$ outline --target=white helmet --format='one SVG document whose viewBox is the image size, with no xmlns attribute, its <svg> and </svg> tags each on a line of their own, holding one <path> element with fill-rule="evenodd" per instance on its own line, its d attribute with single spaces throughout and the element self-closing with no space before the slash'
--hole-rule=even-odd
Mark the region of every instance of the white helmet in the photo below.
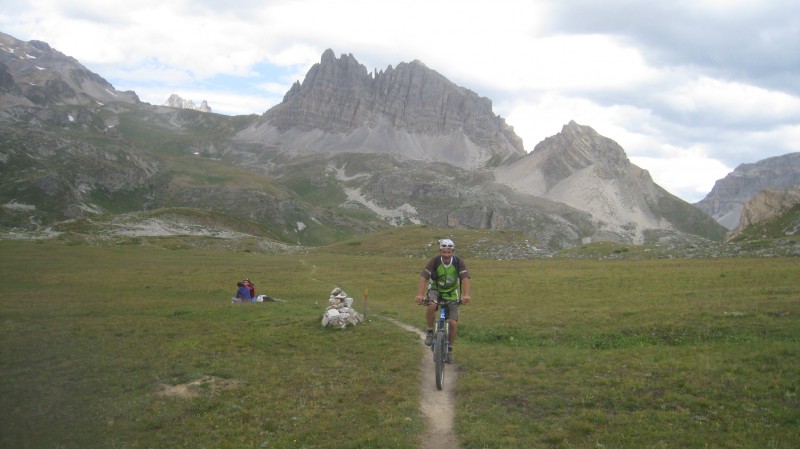
<svg viewBox="0 0 800 449">
<path fill-rule="evenodd" d="M 439 248 L 441 249 L 446 248 L 450 248 L 454 249 L 456 247 L 455 246 L 454 242 L 450 239 L 440 239 L 439 242 Z"/>
</svg>

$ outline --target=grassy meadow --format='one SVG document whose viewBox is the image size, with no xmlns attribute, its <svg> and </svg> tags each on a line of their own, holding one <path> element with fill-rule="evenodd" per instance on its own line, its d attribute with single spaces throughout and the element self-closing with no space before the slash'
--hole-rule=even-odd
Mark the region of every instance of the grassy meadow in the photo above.
<svg viewBox="0 0 800 449">
<path fill-rule="evenodd" d="M 419 448 L 424 425 L 419 408 L 418 368 L 421 355 L 419 337 L 382 318 L 389 317 L 423 328 L 423 309 L 413 304 L 418 274 L 426 258 L 314 252 L 274 255 L 249 252 L 126 246 L 96 246 L 0 241 L 0 448 Z M 463 448 L 800 448 L 800 258 L 739 258 L 648 260 L 567 260 L 507 261 L 466 258 L 473 276 L 473 303 L 463 308 L 456 351 L 459 370 L 456 404 L 456 430 Z M 320 328 L 330 289 L 339 285 L 356 300 L 354 305 L 369 321 L 344 330 Z M 285 299 L 286 303 L 230 304 L 237 280 L 251 277 L 258 292 Z M 172 389 L 192 383 L 196 386 L 175 395 Z"/>
</svg>

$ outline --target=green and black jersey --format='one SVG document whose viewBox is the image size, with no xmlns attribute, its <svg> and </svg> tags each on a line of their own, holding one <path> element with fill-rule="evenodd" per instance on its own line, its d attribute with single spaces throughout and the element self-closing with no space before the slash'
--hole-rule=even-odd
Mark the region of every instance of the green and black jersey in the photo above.
<svg viewBox="0 0 800 449">
<path fill-rule="evenodd" d="M 459 300 L 461 280 L 470 277 L 469 272 L 464 261 L 454 255 L 451 260 L 450 264 L 445 264 L 441 256 L 437 256 L 430 260 L 423 270 L 421 276 L 430 281 L 431 289 L 437 290 L 440 294 L 441 298 L 450 301 Z"/>
</svg>

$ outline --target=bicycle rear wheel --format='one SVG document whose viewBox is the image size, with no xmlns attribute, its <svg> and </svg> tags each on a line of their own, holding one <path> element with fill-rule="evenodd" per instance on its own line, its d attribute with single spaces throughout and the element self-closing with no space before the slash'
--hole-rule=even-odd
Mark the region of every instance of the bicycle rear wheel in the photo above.
<svg viewBox="0 0 800 449">
<path fill-rule="evenodd" d="M 434 358 L 436 381 L 436 386 L 438 390 L 442 390 L 444 380 L 445 360 L 447 348 L 447 343 L 444 332 L 437 332 L 434 343 Z"/>
</svg>

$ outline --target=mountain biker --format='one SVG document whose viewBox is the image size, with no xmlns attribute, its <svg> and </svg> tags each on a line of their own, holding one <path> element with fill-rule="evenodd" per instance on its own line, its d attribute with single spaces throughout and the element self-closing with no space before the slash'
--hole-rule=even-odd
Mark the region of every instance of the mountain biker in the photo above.
<svg viewBox="0 0 800 449">
<path fill-rule="evenodd" d="M 448 351 L 446 361 L 451 364 L 454 359 L 453 347 L 457 336 L 457 324 L 459 312 L 459 305 L 456 301 L 460 299 L 465 304 L 471 300 L 470 291 L 470 275 L 465 263 L 462 259 L 455 256 L 455 243 L 450 239 L 440 239 L 439 244 L 439 255 L 431 259 L 422 271 L 418 285 L 417 304 L 427 304 L 426 313 L 427 335 L 424 343 L 429 346 L 432 344 L 434 323 L 437 309 L 436 299 L 440 298 L 448 302 L 449 313 L 448 320 L 450 326 Z M 427 287 L 427 296 L 425 291 Z"/>
</svg>

